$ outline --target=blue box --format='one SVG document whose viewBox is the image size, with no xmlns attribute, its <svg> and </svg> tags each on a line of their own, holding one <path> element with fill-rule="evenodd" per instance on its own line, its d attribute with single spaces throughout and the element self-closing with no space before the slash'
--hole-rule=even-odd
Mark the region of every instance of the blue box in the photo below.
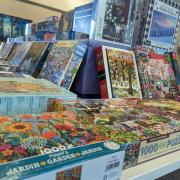
<svg viewBox="0 0 180 180">
<path fill-rule="evenodd" d="M 74 14 L 73 31 L 78 32 L 84 33 L 86 34 L 90 34 L 90 28 L 92 15 L 93 7 L 93 3 L 89 3 L 91 4 L 84 5 L 76 8 Z"/>
<path fill-rule="evenodd" d="M 48 81 L 43 79 L 15 78 L 0 78 L 0 114 L 3 115 L 23 114 L 30 113 L 38 113 L 47 112 L 47 106 L 49 97 L 50 98 L 58 98 L 66 100 L 73 99 L 75 100 L 77 97 L 76 95 Z"/>
</svg>

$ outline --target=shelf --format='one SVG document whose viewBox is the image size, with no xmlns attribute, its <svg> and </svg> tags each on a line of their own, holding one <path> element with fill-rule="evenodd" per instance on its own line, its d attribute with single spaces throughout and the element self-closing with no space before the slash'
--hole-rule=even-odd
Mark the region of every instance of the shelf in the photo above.
<svg viewBox="0 0 180 180">
<path fill-rule="evenodd" d="M 153 160 L 147 162 L 133 167 L 123 171 L 122 175 L 121 180 L 152 180 L 161 177 L 178 169 L 180 169 L 180 151 L 178 151 L 173 153 L 172 153 Z"/>
</svg>

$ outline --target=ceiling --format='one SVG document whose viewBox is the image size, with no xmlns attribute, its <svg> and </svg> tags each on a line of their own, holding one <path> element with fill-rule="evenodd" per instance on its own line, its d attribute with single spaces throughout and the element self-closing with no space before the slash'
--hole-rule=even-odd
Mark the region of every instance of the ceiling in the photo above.
<svg viewBox="0 0 180 180">
<path fill-rule="evenodd" d="M 79 6 L 82 5 L 92 2 L 94 0 L 22 0 L 22 1 L 27 3 L 31 3 L 38 6 L 38 5 L 43 7 L 43 6 L 47 8 L 49 7 L 50 8 L 58 10 L 67 11 L 74 9 L 74 8 Z"/>
</svg>

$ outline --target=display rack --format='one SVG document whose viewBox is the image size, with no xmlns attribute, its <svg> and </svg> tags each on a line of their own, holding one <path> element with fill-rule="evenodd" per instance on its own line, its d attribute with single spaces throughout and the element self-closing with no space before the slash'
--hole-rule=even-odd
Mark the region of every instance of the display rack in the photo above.
<svg viewBox="0 0 180 180">
<path fill-rule="evenodd" d="M 176 170 L 180 169 L 180 151 L 179 151 L 172 153 L 153 160 L 147 162 L 136 166 L 123 171 L 122 175 L 121 180 L 152 180 L 161 177 L 170 173 Z"/>
</svg>

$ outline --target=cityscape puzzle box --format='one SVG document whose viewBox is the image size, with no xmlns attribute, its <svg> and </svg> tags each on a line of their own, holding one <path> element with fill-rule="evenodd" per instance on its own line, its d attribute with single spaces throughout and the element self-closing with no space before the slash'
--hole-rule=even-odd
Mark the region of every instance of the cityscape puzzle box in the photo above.
<svg viewBox="0 0 180 180">
<path fill-rule="evenodd" d="M 80 66 L 87 49 L 87 45 L 83 42 L 73 41 L 58 41 L 52 48 L 45 62 L 41 72 L 40 74 L 40 78 L 43 78 L 48 80 L 56 84 L 65 88 L 65 89 L 69 90 L 73 82 L 78 70 Z"/>
</svg>

